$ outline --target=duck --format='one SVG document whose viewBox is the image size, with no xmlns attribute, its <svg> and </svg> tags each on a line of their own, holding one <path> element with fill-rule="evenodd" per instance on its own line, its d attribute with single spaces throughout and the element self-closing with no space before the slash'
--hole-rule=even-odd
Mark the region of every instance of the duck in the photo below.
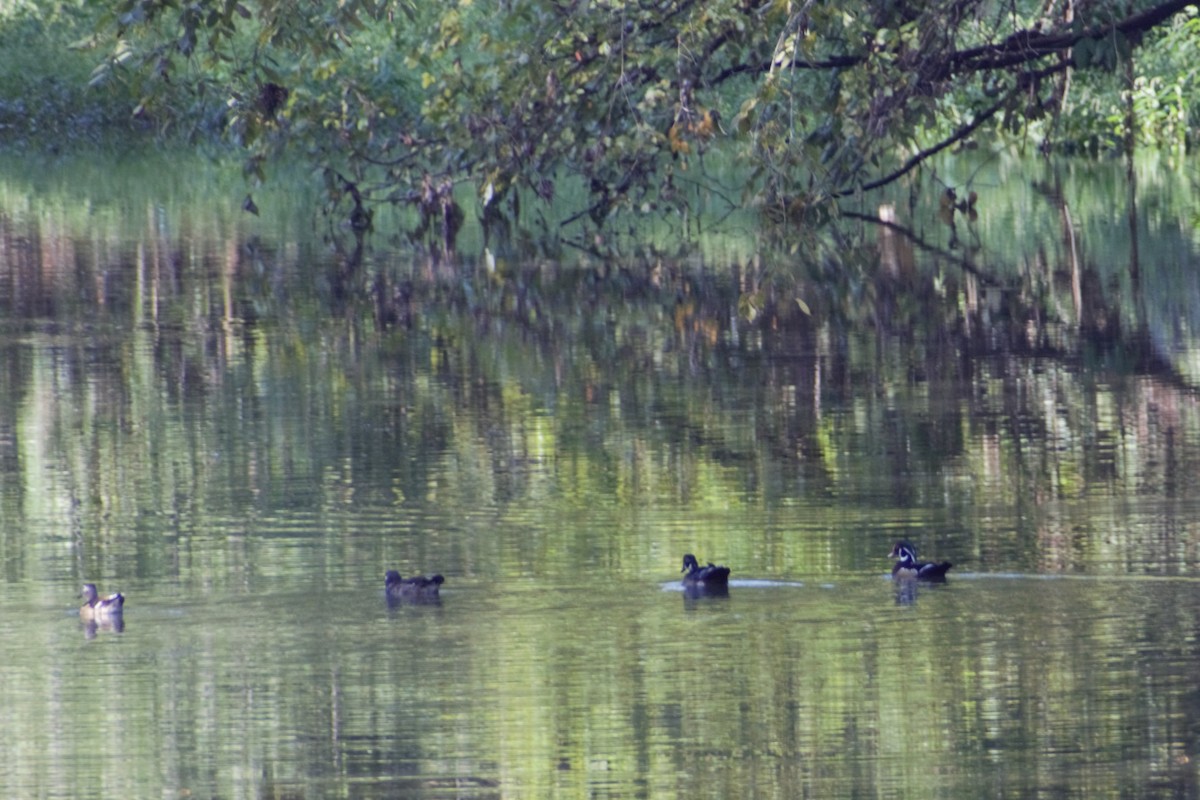
<svg viewBox="0 0 1200 800">
<path fill-rule="evenodd" d="M 946 573 L 953 566 L 951 562 L 945 561 L 938 563 L 917 561 L 917 548 L 906 540 L 897 541 L 888 557 L 896 559 L 892 572 L 893 579 L 912 579 L 931 582 L 941 582 L 945 580 Z"/>
<path fill-rule="evenodd" d="M 685 590 L 709 592 L 720 592 L 727 591 L 730 568 L 725 566 L 718 566 L 710 562 L 705 566 L 701 567 L 695 556 L 691 553 L 684 555 L 682 568 L 681 572 L 685 573 L 682 582 Z"/>
<path fill-rule="evenodd" d="M 431 576 L 416 576 L 405 579 L 395 570 L 388 570 L 385 575 L 385 590 L 389 603 L 402 600 L 420 602 L 435 601 L 439 599 L 439 587 L 444 581 L 444 577 L 440 574 L 435 574 Z"/>
<path fill-rule="evenodd" d="M 123 595 L 118 592 L 101 598 L 94 583 L 84 583 L 80 595 L 85 601 L 79 611 L 81 620 L 85 622 L 109 622 L 122 616 L 124 599 Z"/>
</svg>

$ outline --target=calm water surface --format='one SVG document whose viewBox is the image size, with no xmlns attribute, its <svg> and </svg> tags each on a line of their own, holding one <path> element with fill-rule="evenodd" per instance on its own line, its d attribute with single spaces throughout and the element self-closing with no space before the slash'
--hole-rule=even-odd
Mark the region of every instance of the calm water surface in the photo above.
<svg viewBox="0 0 1200 800">
<path fill-rule="evenodd" d="M 861 285 L 819 290 L 811 274 L 785 282 L 778 264 L 651 261 L 615 265 L 425 260 L 377 241 L 358 254 L 293 208 L 261 221 L 222 212 L 221 176 L 188 192 L 151 164 L 112 167 L 127 179 L 79 204 L 80 165 L 10 166 L 0 182 L 0 714 L 5 732 L 0 795 L 11 797 L 1197 797 L 1200 627 L 1200 417 L 1191 372 L 1194 256 L 1184 223 L 1146 236 L 1140 307 L 1115 285 L 1121 246 L 1104 239 L 1085 263 L 1066 262 L 1057 229 L 1018 256 L 1007 229 L 1042 195 L 998 194 L 977 222 L 952 232 L 1000 286 L 998 305 L 979 304 L 980 288 L 942 252 L 868 258 Z M 912 538 L 927 556 L 957 563 L 944 586 L 894 586 L 886 556 L 896 538 Z M 385 569 L 445 574 L 441 603 L 388 608 L 381 589 Z M 85 631 L 75 612 L 83 580 L 128 596 L 124 630 Z M 683 552 L 732 565 L 730 597 L 687 599 L 677 586 Z M 1079 206 L 1074 217 L 1086 235 L 1103 209 Z M 1107 178 L 1063 173 L 1095 196 Z M 1117 331 L 1084 336 L 1102 317 Z M 927 239 L 952 235 L 920 219 Z M 812 314 L 795 312 L 797 290 Z"/>
</svg>

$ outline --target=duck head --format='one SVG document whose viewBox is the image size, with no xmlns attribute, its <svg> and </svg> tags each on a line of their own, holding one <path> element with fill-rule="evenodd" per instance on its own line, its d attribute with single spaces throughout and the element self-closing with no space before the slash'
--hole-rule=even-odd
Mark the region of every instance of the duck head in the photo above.
<svg viewBox="0 0 1200 800">
<path fill-rule="evenodd" d="M 917 557 L 916 547 L 906 540 L 901 540 L 895 544 L 889 556 L 903 564 L 915 564 Z"/>
</svg>

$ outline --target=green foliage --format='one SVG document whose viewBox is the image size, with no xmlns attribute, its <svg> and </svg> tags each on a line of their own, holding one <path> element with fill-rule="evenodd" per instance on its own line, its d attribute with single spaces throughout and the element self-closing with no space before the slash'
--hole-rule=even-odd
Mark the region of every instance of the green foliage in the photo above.
<svg viewBox="0 0 1200 800">
<path fill-rule="evenodd" d="M 1200 128 L 1200 107 L 1194 107 L 1188 101 L 1200 91 L 1200 76 L 1197 65 L 1200 61 L 1200 18 L 1195 7 L 1191 7 L 1154 35 L 1139 52 L 1137 61 L 1138 75 L 1133 89 L 1140 138 L 1149 144 L 1182 146 L 1188 144 L 1191 132 Z"/>
<path fill-rule="evenodd" d="M 281 153 L 299 154 L 320 169 L 331 205 L 342 203 L 356 229 L 369 228 L 376 202 L 409 203 L 421 212 L 416 232 L 452 244 L 468 195 L 485 221 L 519 217 L 523 197 L 553 208 L 567 184 L 587 187 L 586 205 L 557 211 L 558 221 L 585 219 L 602 226 L 616 212 L 682 214 L 715 196 L 759 207 L 772 219 L 812 224 L 836 214 L 836 201 L 883 184 L 945 147 L 974 135 L 986 123 L 1017 138 L 1062 139 L 1076 147 L 1123 141 L 1125 64 L 1152 49 L 1131 96 L 1142 136 L 1177 143 L 1190 127 L 1195 15 L 1172 21 L 1180 1 L 1073 4 L 1073 17 L 1049 17 L 1044 2 L 980 0 L 830 3 L 667 0 L 651 4 L 614 0 L 511 0 L 488 6 L 471 0 L 424 7 L 398 0 L 318 0 L 300 5 L 276 0 L 120 0 L 99 27 L 114 45 L 92 82 L 122 81 L 143 97 L 137 112 L 163 129 L 218 120 L 232 140 L 247 151 L 246 173 L 260 181 Z M 747 165 L 737 186 L 721 185 L 705 157 L 714 149 Z"/>
<path fill-rule="evenodd" d="M 1061 100 L 1061 106 L 1022 127 L 1023 132 L 1068 152 L 1099 153 L 1125 147 L 1128 121 L 1133 119 L 1135 140 L 1143 146 L 1173 148 L 1192 146 L 1200 114 L 1188 101 L 1198 91 L 1196 62 L 1200 52 L 1200 21 L 1195 8 L 1188 8 L 1161 27 L 1148 33 L 1136 49 L 1128 38 L 1119 35 L 1104 39 L 1084 39 L 1071 51 L 1077 68 L 1072 74 L 1069 89 Z M 1130 85 L 1128 67 L 1133 71 Z"/>
<path fill-rule="evenodd" d="M 128 124 L 128 114 L 121 109 L 130 105 L 133 96 L 118 90 L 107 92 L 87 89 L 87 79 L 95 60 L 94 54 L 83 52 L 72 45 L 80 38 L 90 34 L 96 22 L 96 15 L 86 8 L 63 3 L 17 5 L 6 13 L 0 26 L 0 138 L 10 145 L 18 143 L 57 148 L 67 142 L 93 139 L 112 126 Z"/>
</svg>

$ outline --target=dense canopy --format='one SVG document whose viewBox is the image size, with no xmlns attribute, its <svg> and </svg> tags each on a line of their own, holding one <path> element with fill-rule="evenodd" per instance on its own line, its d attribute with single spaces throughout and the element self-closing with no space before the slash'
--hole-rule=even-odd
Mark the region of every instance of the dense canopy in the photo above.
<svg viewBox="0 0 1200 800">
<path fill-rule="evenodd" d="M 579 198 L 576 208 L 555 204 L 559 223 L 590 219 L 599 226 L 618 209 L 675 213 L 701 195 L 761 208 L 770 219 L 809 219 L 827 214 L 837 198 L 869 191 L 905 173 L 947 146 L 971 146 L 984 129 L 1031 147 L 1097 150 L 1131 146 L 1137 133 L 1159 144 L 1185 144 L 1198 21 L 1192 2 L 1131 0 L 894 0 L 850 3 L 813 0 L 515 0 L 418 5 L 400 0 L 327 0 L 299 5 L 279 0 L 123 0 L 102 27 L 113 47 L 94 80 L 133 80 L 143 98 L 137 114 L 167 129 L 179 123 L 183 96 L 195 107 L 219 108 L 224 129 L 247 150 L 247 172 L 261 178 L 279 153 L 300 154 L 321 167 L 330 196 L 363 229 L 378 201 L 409 203 L 420 209 L 423 231 L 451 240 L 462 219 L 463 186 L 473 189 L 481 216 L 518 216 L 521 202 Z"/>
</svg>

